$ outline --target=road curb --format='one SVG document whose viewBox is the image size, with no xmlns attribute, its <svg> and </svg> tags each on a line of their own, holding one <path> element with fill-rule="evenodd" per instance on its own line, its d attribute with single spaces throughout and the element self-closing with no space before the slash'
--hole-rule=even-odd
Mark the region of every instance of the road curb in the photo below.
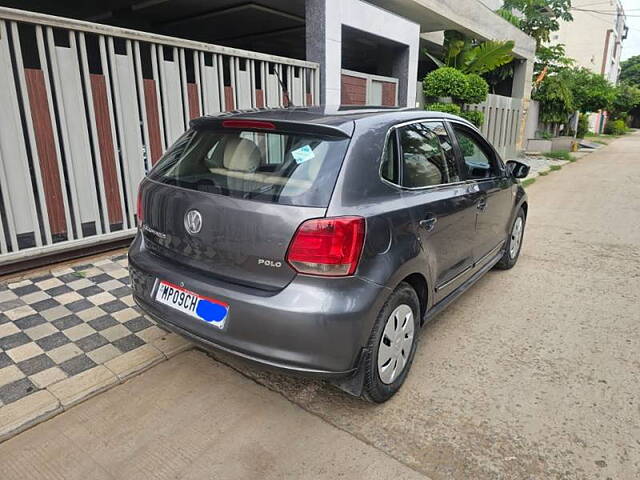
<svg viewBox="0 0 640 480">
<path fill-rule="evenodd" d="M 0 408 L 0 443 L 5 441 L 29 428 L 53 417 L 92 397 L 126 381 L 142 373 L 152 367 L 184 351 L 194 348 L 193 344 L 174 333 L 168 333 L 150 343 L 146 344 L 111 360 L 72 377 L 53 383 L 46 388 Z"/>
<path fill-rule="evenodd" d="M 0 443 L 21 432 L 37 424 L 54 416 L 63 411 L 62 407 L 58 399 L 46 390 L 42 390 L 3 407 L 0 411 Z"/>
</svg>

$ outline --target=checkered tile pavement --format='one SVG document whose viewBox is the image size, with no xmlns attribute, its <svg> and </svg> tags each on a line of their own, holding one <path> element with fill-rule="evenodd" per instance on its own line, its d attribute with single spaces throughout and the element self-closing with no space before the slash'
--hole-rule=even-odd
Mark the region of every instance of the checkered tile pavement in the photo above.
<svg viewBox="0 0 640 480">
<path fill-rule="evenodd" d="M 8 404 L 61 380 L 76 375 L 154 340 L 165 333 L 134 304 L 130 289 L 126 254 L 100 260 L 91 264 L 78 265 L 54 271 L 45 275 L 7 284 L 0 284 L 0 406 Z"/>
</svg>

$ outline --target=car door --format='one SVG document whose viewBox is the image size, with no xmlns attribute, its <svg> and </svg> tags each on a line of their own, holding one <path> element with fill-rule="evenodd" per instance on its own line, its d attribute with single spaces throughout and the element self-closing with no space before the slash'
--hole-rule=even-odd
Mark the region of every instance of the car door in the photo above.
<svg viewBox="0 0 640 480">
<path fill-rule="evenodd" d="M 508 224 L 514 200 L 515 191 L 499 156 L 487 141 L 479 134 L 471 128 L 460 123 L 450 122 L 457 142 L 457 151 L 462 161 L 463 175 L 471 189 L 476 212 L 476 233 L 473 247 L 476 266 L 480 267 L 486 262 L 490 261 L 500 250 L 507 236 Z"/>
<path fill-rule="evenodd" d="M 470 195 L 460 173 L 461 166 L 454 152 L 454 145 L 443 121 L 423 121 L 400 126 L 396 131 L 400 153 L 399 181 L 404 193 L 403 197 L 410 213 L 415 234 L 418 237 L 429 266 L 436 294 L 435 303 L 449 294 L 470 275 L 473 265 L 473 240 L 476 219 L 474 196 Z"/>
</svg>

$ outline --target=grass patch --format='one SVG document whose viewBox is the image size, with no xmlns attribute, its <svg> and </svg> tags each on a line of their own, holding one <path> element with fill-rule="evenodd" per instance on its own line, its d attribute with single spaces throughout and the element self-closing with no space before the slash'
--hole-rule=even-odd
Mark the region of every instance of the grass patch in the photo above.
<svg viewBox="0 0 640 480">
<path fill-rule="evenodd" d="M 521 182 L 521 186 L 522 185 L 524 189 L 525 188 L 534 183 L 536 179 L 534 178 L 528 178 L 530 179 L 526 179 Z"/>
<path fill-rule="evenodd" d="M 593 140 L 594 143 L 596 143 L 604 145 L 608 145 L 609 143 L 603 140 L 597 139 Z"/>
<path fill-rule="evenodd" d="M 544 154 L 545 157 L 553 159 L 571 161 L 572 157 L 571 153 L 566 151 L 553 151 Z"/>
<path fill-rule="evenodd" d="M 550 170 L 553 171 L 557 171 L 561 169 L 563 167 L 559 165 L 550 165 Z"/>
<path fill-rule="evenodd" d="M 541 176 L 546 176 L 551 172 L 547 171 L 540 171 L 539 174 Z"/>
</svg>

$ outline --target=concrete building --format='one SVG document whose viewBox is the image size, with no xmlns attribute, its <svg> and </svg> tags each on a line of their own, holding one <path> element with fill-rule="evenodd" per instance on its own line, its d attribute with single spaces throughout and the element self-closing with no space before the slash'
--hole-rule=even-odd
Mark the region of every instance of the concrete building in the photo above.
<svg viewBox="0 0 640 480">
<path fill-rule="evenodd" d="M 628 29 L 624 9 L 620 0 L 602 0 L 598 2 L 591 0 L 572 0 L 572 7 L 573 22 L 562 22 L 559 31 L 552 34 L 551 39 L 552 43 L 560 43 L 565 45 L 567 57 L 575 59 L 577 66 L 587 68 L 596 73 L 600 73 L 612 83 L 617 83 L 620 72 L 620 57 L 622 53 L 622 43 L 627 36 Z"/>
<path fill-rule="evenodd" d="M 627 35 L 628 29 L 624 10 L 620 0 L 602 0 L 598 2 L 591 0 L 572 0 L 572 14 L 575 19 L 571 22 L 562 22 L 559 31 L 552 34 L 551 39 L 552 44 L 565 44 L 566 56 L 575 60 L 578 67 L 583 67 L 602 75 L 612 83 L 617 84 L 621 66 L 622 45 Z M 606 124 L 607 112 L 599 112 L 589 115 L 589 129 L 593 132 L 602 132 Z"/>
<path fill-rule="evenodd" d="M 552 33 L 551 40 L 553 44 L 564 44 L 566 49 L 566 55 L 575 60 L 577 66 L 586 68 L 607 78 L 611 83 L 616 84 L 619 76 L 622 44 L 627 35 L 628 29 L 624 9 L 620 0 L 602 0 L 598 2 L 591 0 L 572 0 L 572 8 L 571 12 L 574 18 L 573 22 L 561 22 L 560 31 Z"/>
<path fill-rule="evenodd" d="M 293 105 L 367 105 L 416 106 L 424 36 L 453 28 L 479 39 L 515 40 L 515 73 L 508 97 L 492 96 L 485 104 L 472 107 L 485 111 L 484 132 L 506 157 L 522 147 L 523 127 L 530 97 L 535 41 L 497 15 L 481 0 L 256 0 L 108 0 L 90 3 L 83 0 L 45 1 L 0 0 L 0 111 L 6 113 L 0 123 L 0 274 L 7 264 L 130 238 L 135 230 L 136 190 L 140 179 L 187 126 L 192 117 L 233 110 Z"/>
</svg>

